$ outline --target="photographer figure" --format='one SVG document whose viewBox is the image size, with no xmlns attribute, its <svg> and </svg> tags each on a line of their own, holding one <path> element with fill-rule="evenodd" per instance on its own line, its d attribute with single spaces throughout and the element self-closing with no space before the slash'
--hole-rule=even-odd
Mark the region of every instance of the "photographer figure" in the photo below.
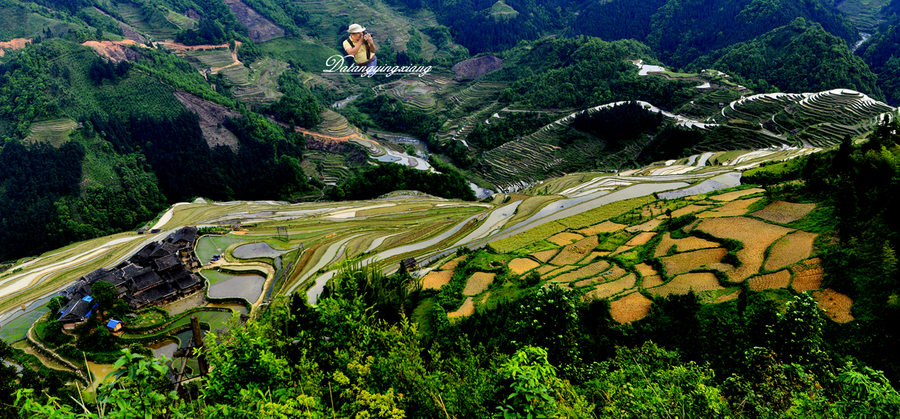
<svg viewBox="0 0 900 419">
<path fill-rule="evenodd" d="M 366 32 L 366 28 L 358 24 L 351 24 L 348 30 L 349 38 L 343 42 L 343 46 L 347 54 L 353 56 L 355 62 L 357 66 L 369 68 L 367 74 L 374 72 L 377 65 L 377 60 L 374 53 L 377 49 L 371 35 Z"/>
</svg>

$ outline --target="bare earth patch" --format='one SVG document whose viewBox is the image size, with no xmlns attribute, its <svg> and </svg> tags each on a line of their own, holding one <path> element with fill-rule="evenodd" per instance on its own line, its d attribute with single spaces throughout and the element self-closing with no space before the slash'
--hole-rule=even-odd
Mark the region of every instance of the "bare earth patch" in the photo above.
<svg viewBox="0 0 900 419">
<path fill-rule="evenodd" d="M 637 291 L 628 295 L 610 303 L 610 313 L 614 320 L 622 324 L 629 323 L 644 318 L 649 313 L 652 302 Z"/>
<path fill-rule="evenodd" d="M 562 246 L 568 245 L 575 241 L 583 239 L 584 237 L 578 234 L 567 232 L 562 232 L 564 233 L 559 233 L 547 239 L 549 241 L 555 244 Z"/>
<path fill-rule="evenodd" d="M 654 257 L 658 257 L 666 255 L 674 246 L 676 252 L 685 252 L 702 249 L 720 247 L 719 243 L 714 242 L 693 236 L 680 239 L 672 239 L 670 234 L 666 233 L 660 241 L 654 253 Z"/>
<path fill-rule="evenodd" d="M 719 283 L 714 273 L 704 272 L 699 273 L 691 273 L 680 275 L 667 283 L 661 286 L 650 289 L 648 291 L 658 296 L 679 295 L 686 295 L 692 290 L 698 292 L 725 289 Z"/>
<path fill-rule="evenodd" d="M 622 292 L 635 286 L 636 278 L 635 274 L 630 274 L 614 281 L 597 285 L 593 289 L 582 296 L 582 301 L 587 301 L 608 298 L 614 295 Z"/>
<path fill-rule="evenodd" d="M 791 279 L 791 273 L 786 269 L 774 273 L 753 277 L 748 280 L 748 285 L 751 290 L 756 291 L 761 291 L 767 289 L 777 289 L 786 288 L 790 285 Z"/>
<path fill-rule="evenodd" d="M 510 261 L 508 265 L 510 271 L 517 275 L 521 275 L 530 270 L 540 266 L 540 264 L 532 259 L 524 258 L 517 258 Z"/>
<path fill-rule="evenodd" d="M 561 265 L 572 264 L 584 259 L 585 255 L 592 250 L 599 244 L 597 236 L 590 236 L 580 240 L 576 243 L 571 244 L 567 246 L 554 258 L 549 262 L 554 265 Z"/>
<path fill-rule="evenodd" d="M 798 231 L 789 234 L 775 242 L 770 249 L 769 256 L 765 263 L 764 270 L 775 270 L 798 262 L 809 257 L 812 253 L 813 249 L 813 242 L 818 235 L 802 231 Z"/>
<path fill-rule="evenodd" d="M 455 73 L 454 81 L 466 81 L 476 79 L 488 73 L 503 68 L 503 60 L 497 57 L 490 55 L 485 55 L 475 58 L 471 58 L 453 65 L 452 69 Z"/>
<path fill-rule="evenodd" d="M 615 223 L 611 221 L 604 221 L 604 222 L 597 224 L 581 230 L 577 230 L 577 232 L 586 235 L 595 235 L 599 233 L 603 233 L 614 232 L 623 229 L 628 225 Z"/>
<path fill-rule="evenodd" d="M 240 113 L 235 112 L 223 106 L 205 100 L 184 91 L 177 91 L 173 94 L 186 108 L 198 116 L 202 134 L 209 148 L 213 148 L 219 145 L 227 145 L 233 152 L 238 152 L 238 138 L 230 131 L 223 127 L 224 122 L 228 120 L 243 117 Z"/>
<path fill-rule="evenodd" d="M 717 201 L 732 201 L 741 197 L 757 193 L 763 192 L 766 190 L 759 188 L 750 188 L 752 189 L 741 190 L 713 196 L 709 197 L 711 199 Z"/>
<path fill-rule="evenodd" d="M 731 217 L 740 216 L 746 214 L 749 206 L 763 198 L 761 197 L 753 198 L 729 202 L 715 209 L 699 213 L 697 218 Z"/>
<path fill-rule="evenodd" d="M 560 249 L 549 249 L 551 250 L 539 251 L 541 252 L 532 253 L 531 256 L 542 262 L 547 263 Z"/>
<path fill-rule="evenodd" d="M 244 3 L 239 0 L 225 0 L 226 4 L 240 23 L 244 24 L 249 30 L 249 37 L 255 43 L 261 43 L 275 38 L 284 36 L 285 31 L 277 26 Z"/>
<path fill-rule="evenodd" d="M 467 257 L 464 255 L 453 259 L 444 264 L 440 269 L 442 270 L 446 270 L 453 271 L 460 262 L 462 261 Z"/>
<path fill-rule="evenodd" d="M 453 312 L 450 312 L 447 314 L 450 319 L 461 317 L 467 317 L 473 315 L 475 310 L 474 302 L 472 297 L 467 297 L 466 299 L 460 308 Z"/>
<path fill-rule="evenodd" d="M 763 264 L 766 248 L 775 241 L 793 230 L 752 219 L 741 217 L 729 217 L 727 218 L 710 218 L 702 220 L 697 228 L 714 236 L 736 240 L 742 242 L 744 247 L 736 253 L 742 265 L 734 270 L 727 272 L 730 282 L 740 282 L 759 271 Z"/>
<path fill-rule="evenodd" d="M 824 271 L 820 264 L 821 262 L 819 258 L 813 258 L 791 268 L 795 274 L 792 286 L 797 292 L 802 292 L 819 289 L 823 286 L 822 285 Z"/>
<path fill-rule="evenodd" d="M 826 311 L 828 317 L 838 323 L 846 323 L 854 319 L 851 313 L 851 308 L 853 301 L 847 296 L 830 289 L 812 292 L 812 295 L 819 307 Z"/>
<path fill-rule="evenodd" d="M 626 244 L 632 246 L 639 246 L 645 244 L 657 234 L 653 232 L 642 232 L 627 242 Z"/>
<path fill-rule="evenodd" d="M 16 50 L 24 48 L 28 44 L 32 42 L 31 38 L 16 38 L 9 41 L 0 41 L 0 57 L 5 56 L 5 50 Z"/>
<path fill-rule="evenodd" d="M 798 203 L 791 203 L 783 201 L 775 201 L 760 210 L 751 214 L 755 216 L 770 221 L 782 224 L 789 223 L 801 219 L 810 213 L 817 206 L 813 203 L 808 203 L 804 204 Z"/>
<path fill-rule="evenodd" d="M 466 286 L 462 293 L 464 295 L 476 295 L 486 290 L 493 281 L 496 274 L 492 273 L 476 272 L 467 281 Z"/>
<path fill-rule="evenodd" d="M 430 271 L 423 279 L 423 289 L 439 289 L 444 286 L 448 284 L 453 274 L 453 271 Z"/>
<path fill-rule="evenodd" d="M 672 256 L 661 257 L 660 260 L 665 268 L 665 273 L 670 276 L 681 274 L 695 269 L 699 269 L 709 264 L 720 262 L 722 258 L 727 253 L 727 249 L 721 248 L 716 248 L 712 249 L 706 249 L 672 255 Z"/>
</svg>

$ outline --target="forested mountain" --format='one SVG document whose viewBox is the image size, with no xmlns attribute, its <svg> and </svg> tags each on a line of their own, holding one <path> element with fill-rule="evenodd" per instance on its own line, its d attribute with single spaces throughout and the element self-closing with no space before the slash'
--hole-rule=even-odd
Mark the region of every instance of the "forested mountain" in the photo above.
<svg viewBox="0 0 900 419">
<path fill-rule="evenodd" d="M 890 103 L 895 104 L 900 103 L 900 1 L 893 1 L 883 8 L 882 12 L 888 19 L 856 52 L 869 66 L 878 77 L 878 83 Z"/>
<path fill-rule="evenodd" d="M 850 88 L 867 93 L 878 99 L 882 96 L 874 75 L 860 59 L 852 53 L 843 40 L 827 32 L 818 23 L 808 23 L 801 17 L 790 24 L 762 35 L 750 41 L 735 44 L 697 60 L 690 66 L 698 69 L 713 68 L 739 76 L 749 88 L 759 91 L 767 91 L 770 85 L 784 92 L 819 91 L 840 88 Z"/>
</svg>

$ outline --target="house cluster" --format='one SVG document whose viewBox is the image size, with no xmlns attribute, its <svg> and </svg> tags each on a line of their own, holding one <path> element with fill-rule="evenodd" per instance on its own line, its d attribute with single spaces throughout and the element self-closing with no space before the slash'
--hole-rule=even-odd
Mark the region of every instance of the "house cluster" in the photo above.
<svg viewBox="0 0 900 419">
<path fill-rule="evenodd" d="M 78 279 L 76 283 L 61 293 L 70 299 L 68 303 L 60 312 L 59 321 L 65 329 L 71 329 L 90 317 L 97 305 L 92 296 L 91 286 L 98 281 L 109 282 L 115 289 L 118 297 L 127 302 L 132 309 L 138 309 L 150 305 L 161 305 L 178 299 L 203 288 L 204 283 L 192 270 L 200 267 L 200 261 L 194 256 L 193 247 L 198 235 L 198 228 L 189 226 L 174 232 L 162 241 L 148 244 L 126 261 L 111 269 L 100 268 Z"/>
</svg>

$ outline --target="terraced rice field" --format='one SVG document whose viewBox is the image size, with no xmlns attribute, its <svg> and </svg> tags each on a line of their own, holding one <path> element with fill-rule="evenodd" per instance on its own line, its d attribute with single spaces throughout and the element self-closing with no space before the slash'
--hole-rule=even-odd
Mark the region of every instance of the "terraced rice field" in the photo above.
<svg viewBox="0 0 900 419">
<path fill-rule="evenodd" d="M 792 288 L 798 292 L 803 292 L 813 290 L 822 289 L 822 284 L 824 271 L 822 267 L 819 258 L 814 258 L 806 261 L 791 268 L 795 275 L 792 284 Z"/>
<path fill-rule="evenodd" d="M 708 218 L 701 221 L 697 228 L 716 237 L 731 239 L 742 242 L 744 247 L 735 254 L 743 265 L 735 269 L 727 272 L 730 282 L 741 282 L 751 275 L 758 272 L 763 264 L 766 249 L 774 242 L 793 230 L 753 219 L 741 217 L 729 217 L 725 218 Z"/>
<path fill-rule="evenodd" d="M 743 199 L 729 202 L 717 208 L 698 213 L 696 217 L 700 218 L 729 217 L 734 217 L 744 215 L 747 213 L 749 206 L 763 198 L 761 197 L 754 197 L 756 198 Z"/>
<path fill-rule="evenodd" d="M 774 243 L 770 249 L 769 254 L 764 266 L 764 270 L 773 270 L 788 266 L 810 257 L 813 251 L 813 245 L 814 241 L 819 235 L 802 231 L 796 231 L 785 236 Z"/>
<path fill-rule="evenodd" d="M 583 239 L 584 237 L 578 234 L 566 232 L 563 232 L 550 237 L 546 240 L 561 246 L 565 246 L 570 244 L 575 241 Z"/>
<path fill-rule="evenodd" d="M 584 259 L 587 254 L 599 245 L 597 236 L 591 236 L 582 239 L 575 243 L 570 244 L 563 249 L 559 254 L 550 261 L 551 264 L 559 266 L 563 265 L 576 263 Z"/>
<path fill-rule="evenodd" d="M 636 276 L 634 274 L 630 274 L 613 281 L 597 285 L 590 291 L 589 291 L 582 296 L 582 300 L 585 301 L 595 300 L 608 298 L 627 290 L 634 288 L 636 280 Z"/>
<path fill-rule="evenodd" d="M 624 224 L 617 223 L 610 221 L 606 221 L 580 230 L 575 231 L 586 236 L 591 235 L 595 235 L 601 233 L 605 233 L 614 232 L 622 229 L 628 226 Z"/>
<path fill-rule="evenodd" d="M 531 259 L 525 258 L 517 258 L 510 261 L 508 265 L 511 272 L 517 275 L 521 275 L 541 265 L 541 264 Z"/>
<path fill-rule="evenodd" d="M 642 232 L 627 242 L 626 244 L 630 246 L 640 246 L 646 244 L 651 239 L 656 236 L 656 232 Z"/>
<path fill-rule="evenodd" d="M 710 264 L 720 262 L 722 258 L 727 253 L 727 249 L 721 248 L 714 248 L 712 249 L 705 249 L 682 253 L 670 256 L 661 257 L 660 260 L 664 267 L 666 275 L 673 276 L 694 270 L 703 268 Z"/>
<path fill-rule="evenodd" d="M 463 291 L 462 290 L 463 295 L 476 295 L 485 291 L 494 280 L 496 274 L 494 273 L 476 272 L 469 278 Z"/>
<path fill-rule="evenodd" d="M 448 318 L 452 319 L 462 317 L 466 317 L 470 316 L 475 313 L 474 301 L 472 297 L 467 297 L 460 308 L 452 312 L 447 313 Z"/>
<path fill-rule="evenodd" d="M 754 291 L 760 291 L 768 289 L 781 289 L 786 288 L 790 285 L 791 279 L 791 272 L 785 269 L 774 273 L 752 277 L 748 279 L 748 287 Z"/>
<path fill-rule="evenodd" d="M 765 192 L 765 189 L 755 188 L 740 190 L 716 195 L 709 197 L 711 199 L 715 201 L 720 201 L 729 202 L 750 195 Z"/>
<path fill-rule="evenodd" d="M 442 270 L 452 271 L 456 269 L 457 265 L 461 262 L 466 259 L 465 255 L 452 259 L 440 267 L 441 271 Z"/>
<path fill-rule="evenodd" d="M 672 239 L 670 233 L 665 233 L 658 244 L 654 253 L 654 257 L 666 256 L 671 250 L 677 253 L 703 249 L 719 247 L 720 244 L 712 241 L 692 236 L 680 239 Z"/>
<path fill-rule="evenodd" d="M 55 147 L 59 147 L 68 141 L 70 132 L 78 126 L 76 122 L 71 119 L 66 118 L 35 122 L 29 128 L 30 134 L 23 140 L 27 143 L 32 144 L 38 142 L 47 142 Z"/>
<path fill-rule="evenodd" d="M 621 324 L 626 324 L 644 318 L 649 314 L 652 301 L 645 297 L 640 292 L 634 292 L 625 296 L 610 303 L 610 314 L 614 320 Z"/>
<path fill-rule="evenodd" d="M 718 280 L 713 273 L 704 272 L 698 273 L 688 273 L 677 276 L 667 283 L 660 286 L 648 289 L 648 291 L 658 296 L 679 295 L 686 295 L 691 291 L 698 292 L 720 290 L 726 289 L 720 285 Z"/>
<path fill-rule="evenodd" d="M 774 223 L 785 224 L 793 222 L 803 218 L 811 212 L 815 208 L 816 204 L 810 203 L 791 203 L 783 201 L 774 201 L 761 210 L 752 213 L 752 215 Z"/>
<path fill-rule="evenodd" d="M 574 265 L 570 265 L 562 266 L 557 268 L 550 265 L 545 265 L 549 268 L 546 274 L 543 274 L 541 278 L 545 279 L 559 275 L 577 268 L 578 266 Z"/>
<path fill-rule="evenodd" d="M 653 267 L 646 263 L 641 263 L 634 266 L 640 275 L 645 277 L 648 276 L 658 275 L 658 273 Z"/>
<path fill-rule="evenodd" d="M 663 280 L 662 276 L 658 275 L 649 275 L 651 276 L 646 276 L 642 278 L 641 284 L 641 288 L 646 289 L 662 285 L 665 281 Z"/>
<path fill-rule="evenodd" d="M 452 269 L 447 271 L 432 271 L 427 274 L 423 279 L 423 289 L 439 289 L 448 284 L 452 277 L 453 273 Z"/>
<path fill-rule="evenodd" d="M 561 274 L 552 278 L 552 282 L 571 282 L 579 279 L 601 277 L 596 279 L 603 281 L 614 279 L 623 276 L 626 272 L 621 268 L 615 265 L 611 266 L 609 262 L 601 260 L 585 266 L 571 272 Z M 555 272 L 551 272 L 552 275 L 547 275 L 550 277 L 558 274 Z"/>
<path fill-rule="evenodd" d="M 851 309 L 853 301 L 847 296 L 830 289 L 825 289 L 820 291 L 814 291 L 812 295 L 818 306 L 826 312 L 829 318 L 838 323 L 846 323 L 853 320 Z"/>
</svg>

